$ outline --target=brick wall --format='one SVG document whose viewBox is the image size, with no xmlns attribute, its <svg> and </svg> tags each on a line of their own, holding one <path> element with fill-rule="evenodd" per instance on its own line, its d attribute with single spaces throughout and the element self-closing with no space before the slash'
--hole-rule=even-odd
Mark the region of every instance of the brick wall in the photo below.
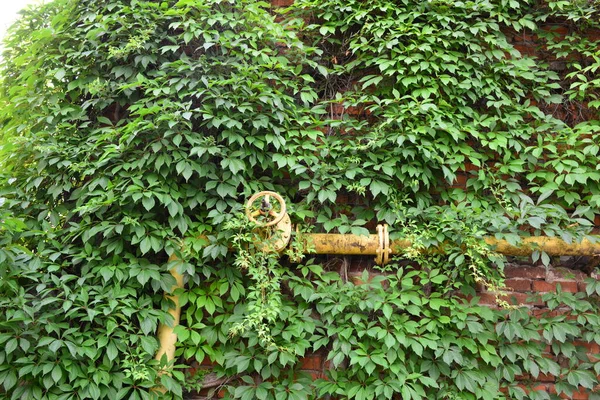
<svg viewBox="0 0 600 400">
<path fill-rule="evenodd" d="M 543 293 L 554 292 L 559 288 L 564 292 L 576 293 L 585 291 L 584 279 L 590 276 L 578 268 L 582 267 L 568 258 L 562 260 L 565 266 L 557 258 L 556 267 L 547 268 L 526 262 L 509 264 L 505 269 L 506 281 L 506 291 L 501 295 L 489 292 L 482 288 L 477 293 L 480 304 L 496 308 L 498 299 L 505 300 L 511 304 L 528 307 L 532 316 L 540 316 L 550 312 L 541 298 Z M 566 67 L 564 60 L 553 59 L 545 48 L 540 39 L 532 33 L 517 33 L 513 31 L 506 31 L 507 38 L 521 54 L 534 56 L 549 63 L 551 69 L 560 74 Z M 365 268 L 371 270 L 371 274 L 377 273 L 371 269 L 373 263 L 371 257 L 342 257 L 329 261 L 344 263 L 348 278 L 358 284 Z M 325 353 L 308 354 L 300 362 L 301 370 L 309 374 L 313 379 L 326 378 L 325 372 L 330 368 Z M 533 390 L 556 394 L 554 376 L 541 374 L 536 378 L 525 375 L 520 377 L 520 381 L 527 382 L 534 381 Z M 332 104 L 329 111 L 332 118 L 341 117 L 345 114 L 357 116 L 361 115 L 361 110 L 353 109 L 344 109 L 340 104 Z M 471 172 L 478 169 L 471 164 L 465 166 L 463 171 L 459 173 L 453 186 L 459 188 L 464 188 Z M 569 26 L 549 22 L 543 29 L 565 36 L 569 33 Z M 600 346 L 594 343 L 576 343 L 588 349 L 588 355 L 595 359 L 600 356 Z M 285 7 L 293 4 L 293 0 L 270 0 L 273 7 Z M 551 113 L 564 120 L 569 110 L 556 107 Z M 588 394 L 583 390 L 572 394 L 572 399 L 588 399 Z M 352 203 L 352 199 L 345 195 L 339 195 L 337 203 Z M 600 31 L 591 31 L 590 40 L 600 40 Z M 568 309 L 552 310 L 551 315 L 557 315 L 561 313 L 568 313 Z M 205 399 L 206 391 L 194 398 Z M 522 388 L 529 391 L 532 386 L 523 384 Z M 550 347 L 547 351 L 548 357 L 552 357 Z M 198 367 L 211 367 L 207 361 L 203 366 Z M 596 223 L 600 225 L 600 217 Z M 219 397 L 224 396 L 221 391 Z"/>
</svg>

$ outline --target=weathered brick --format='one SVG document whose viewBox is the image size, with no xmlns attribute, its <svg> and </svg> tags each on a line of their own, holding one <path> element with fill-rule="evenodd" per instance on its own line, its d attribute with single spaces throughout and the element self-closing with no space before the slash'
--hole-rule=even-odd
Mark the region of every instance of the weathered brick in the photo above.
<svg viewBox="0 0 600 400">
<path fill-rule="evenodd" d="M 524 293 L 510 292 L 506 292 L 497 295 L 493 293 L 489 292 L 485 292 L 480 294 L 480 304 L 489 305 L 496 305 L 498 300 L 505 301 L 512 305 L 525 305 L 540 306 L 545 304 L 536 296 L 532 297 L 529 295 Z"/>
<path fill-rule="evenodd" d="M 531 291 L 532 285 L 532 281 L 528 279 L 516 278 L 512 279 L 506 279 L 505 282 L 506 286 L 514 291 L 521 292 L 526 292 Z"/>
<path fill-rule="evenodd" d="M 200 365 L 203 366 L 208 367 L 212 367 L 216 364 L 213 362 L 212 362 L 208 356 L 205 356 Z"/>
<path fill-rule="evenodd" d="M 558 285 L 560 285 L 562 291 L 565 292 L 569 292 L 574 293 L 578 292 L 579 288 L 578 282 L 568 281 L 556 281 L 552 283 L 554 283 Z"/>
<path fill-rule="evenodd" d="M 556 292 L 557 288 L 557 285 L 560 285 L 563 292 L 572 292 L 574 293 L 578 291 L 578 286 L 577 282 L 571 281 L 555 281 L 551 282 L 541 281 L 534 281 L 532 287 L 534 292 Z"/>
<path fill-rule="evenodd" d="M 532 287 L 533 291 L 540 292 L 555 292 L 556 290 L 556 285 L 545 281 L 534 281 Z"/>
</svg>

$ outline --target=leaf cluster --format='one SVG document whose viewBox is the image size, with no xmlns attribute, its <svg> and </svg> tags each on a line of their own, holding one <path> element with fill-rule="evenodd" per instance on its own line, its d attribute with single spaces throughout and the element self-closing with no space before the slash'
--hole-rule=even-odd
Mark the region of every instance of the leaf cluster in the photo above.
<svg viewBox="0 0 600 400">
<path fill-rule="evenodd" d="M 501 260 L 480 241 L 488 234 L 515 244 L 526 235 L 559 236 L 569 243 L 588 234 L 600 202 L 598 86 L 598 44 L 589 33 L 599 28 L 597 1 L 548 1 L 542 5 L 527 0 L 415 1 L 299 0 L 285 12 L 252 0 L 58 0 L 26 11 L 8 35 L 0 69 L 0 395 L 12 399 L 144 399 L 160 396 L 153 388 L 160 383 L 168 392 L 161 397 L 182 398 L 184 374 L 175 369 L 172 375 L 158 373 L 164 365 L 151 359 L 158 346 L 154 333 L 159 323 L 172 324 L 167 312 L 172 302 L 162 296 L 173 287 L 172 267 L 185 275 L 188 289 L 177 292 L 184 307 L 177 357 L 212 361 L 231 398 L 390 398 L 398 393 L 407 398 L 423 398 L 435 392 L 442 398 L 545 397 L 518 388 L 516 376 L 550 373 L 557 377 L 556 390 L 568 396 L 577 388 L 594 389 L 598 369 L 576 340 L 599 343 L 595 283 L 589 282 L 590 298 L 560 292 L 544 300 L 553 308 L 566 303 L 575 319 L 552 314 L 538 320 L 520 310 L 489 310 L 455 296 L 483 277 L 501 288 Z M 292 204 L 291 217 L 322 231 L 365 235 L 372 220 L 393 224 L 395 237 L 407 237 L 427 251 L 452 243 L 446 256 L 415 251 L 385 276 L 356 285 L 311 258 L 301 266 L 251 247 L 255 240 L 250 228 L 235 218 L 245 197 L 262 189 L 278 191 Z M 317 381 L 298 372 L 302 357 L 320 350 L 335 368 Z M 522 54 L 513 43 L 514 35 L 536 35 L 548 59 Z M 567 36 L 547 26 L 569 26 Z M 579 115 L 563 113 L 576 105 Z M 546 265 L 551 258 L 537 254 Z M 551 358 L 544 347 L 552 343 Z"/>
</svg>

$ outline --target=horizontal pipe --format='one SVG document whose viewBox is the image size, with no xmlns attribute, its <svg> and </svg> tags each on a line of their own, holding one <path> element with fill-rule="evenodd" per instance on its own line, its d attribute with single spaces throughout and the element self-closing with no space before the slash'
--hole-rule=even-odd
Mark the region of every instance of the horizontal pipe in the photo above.
<svg viewBox="0 0 600 400">
<path fill-rule="evenodd" d="M 506 255 L 517 256 L 527 256 L 537 250 L 543 251 L 552 256 L 589 256 L 600 255 L 600 242 L 593 243 L 586 239 L 579 242 L 568 243 L 556 237 L 551 237 L 539 236 L 537 237 L 528 237 L 522 238 L 522 242 L 517 246 L 511 245 L 505 240 L 501 240 L 491 237 L 487 237 L 484 239 L 487 244 L 492 246 L 496 252 Z"/>
<path fill-rule="evenodd" d="M 552 256 L 587 256 L 600 255 L 600 242 L 593 243 L 586 239 L 581 242 L 568 243 L 555 237 L 536 236 L 538 237 L 524 237 L 519 245 L 512 245 L 507 241 L 485 236 L 484 241 L 499 253 L 511 256 L 529 256 L 536 250 L 543 251 Z M 316 254 L 359 255 L 376 255 L 379 247 L 379 240 L 378 235 L 328 234 L 302 234 Z M 401 254 L 404 250 L 412 245 L 411 241 L 406 239 L 396 239 L 389 244 L 393 254 Z"/>
</svg>

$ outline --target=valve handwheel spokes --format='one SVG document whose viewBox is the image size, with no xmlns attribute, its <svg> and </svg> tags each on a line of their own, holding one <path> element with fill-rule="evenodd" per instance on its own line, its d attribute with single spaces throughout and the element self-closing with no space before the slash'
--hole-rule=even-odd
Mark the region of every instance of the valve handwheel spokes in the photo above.
<svg viewBox="0 0 600 400">
<path fill-rule="evenodd" d="M 276 225 L 283 220 L 286 215 L 286 203 L 282 196 L 275 192 L 269 191 L 262 191 L 253 195 L 248 201 L 246 205 L 246 215 L 250 220 L 259 226 L 266 227 Z M 276 207 L 271 203 L 274 198 L 279 204 L 279 210 L 276 212 Z M 254 204 L 261 198 L 261 202 L 259 207 L 255 207 Z M 261 215 L 265 217 L 266 221 L 261 221 L 257 218 Z"/>
</svg>

